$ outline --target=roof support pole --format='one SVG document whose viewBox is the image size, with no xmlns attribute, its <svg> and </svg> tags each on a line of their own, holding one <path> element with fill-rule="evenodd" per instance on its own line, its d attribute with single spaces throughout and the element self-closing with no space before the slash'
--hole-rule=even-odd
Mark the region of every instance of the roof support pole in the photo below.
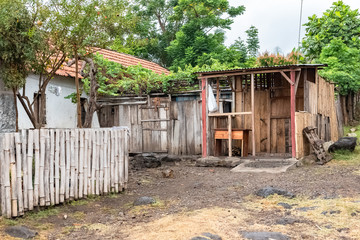
<svg viewBox="0 0 360 240">
<path fill-rule="evenodd" d="M 254 75 L 252 72 L 251 77 L 251 109 L 252 113 L 251 117 L 252 121 L 252 154 L 255 158 L 256 149 L 255 148 L 255 107 L 254 84 Z"/>
<path fill-rule="evenodd" d="M 202 84 L 202 157 L 206 157 L 207 155 L 207 103 L 207 79 L 205 78 L 201 78 Z"/>
<path fill-rule="evenodd" d="M 296 156 L 296 145 L 295 126 L 295 116 L 296 102 L 295 90 L 296 86 L 293 84 L 290 85 L 291 99 L 291 121 L 291 139 L 292 153 L 292 157 L 295 158 Z M 292 82 L 295 83 L 295 71 L 291 71 L 290 73 L 290 77 Z"/>
</svg>

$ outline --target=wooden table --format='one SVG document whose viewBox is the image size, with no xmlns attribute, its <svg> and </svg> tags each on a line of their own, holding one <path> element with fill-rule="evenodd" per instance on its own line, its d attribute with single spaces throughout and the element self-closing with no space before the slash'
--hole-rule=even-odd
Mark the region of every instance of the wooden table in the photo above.
<svg viewBox="0 0 360 240">
<path fill-rule="evenodd" d="M 231 131 L 231 138 L 230 138 L 228 129 L 214 129 L 215 133 L 215 138 L 214 136 L 215 144 L 215 156 L 219 156 L 221 151 L 221 140 L 230 140 L 231 142 L 231 139 L 240 140 L 242 141 L 241 153 L 242 157 L 244 157 L 248 156 L 248 150 L 249 132 L 252 129 L 240 129 L 232 128 Z M 233 149 L 229 149 L 229 156 L 233 156 L 230 153 Z M 229 147 L 231 144 L 230 142 Z"/>
</svg>

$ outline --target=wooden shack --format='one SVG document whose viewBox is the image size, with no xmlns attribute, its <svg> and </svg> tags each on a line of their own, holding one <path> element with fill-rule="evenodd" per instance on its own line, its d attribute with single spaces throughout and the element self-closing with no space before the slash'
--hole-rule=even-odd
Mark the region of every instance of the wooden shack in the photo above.
<svg viewBox="0 0 360 240">
<path fill-rule="evenodd" d="M 318 70 L 326 66 L 319 64 L 303 64 L 269 67 L 264 67 L 202 72 L 197 73 L 202 84 L 202 157 L 221 154 L 232 156 L 232 151 L 234 147 L 240 148 L 244 157 L 250 154 L 254 156 L 277 156 L 299 158 L 310 153 L 310 146 L 302 131 L 306 126 L 313 126 L 317 127 L 319 137 L 325 141 L 338 141 L 338 124 L 335 105 L 334 85 L 327 82 L 318 75 Z M 217 106 L 222 101 L 222 89 L 231 87 L 231 106 L 226 112 L 221 106 L 217 112 L 209 112 L 209 86 L 213 88 Z"/>
</svg>

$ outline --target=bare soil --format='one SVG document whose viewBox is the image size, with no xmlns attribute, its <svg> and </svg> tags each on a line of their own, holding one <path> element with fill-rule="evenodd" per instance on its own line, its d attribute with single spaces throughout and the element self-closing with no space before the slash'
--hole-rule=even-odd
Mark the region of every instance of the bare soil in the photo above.
<svg viewBox="0 0 360 240">
<path fill-rule="evenodd" d="M 25 225 L 39 233 L 37 239 L 145 239 L 150 240 L 155 239 L 164 240 L 171 239 L 188 240 L 204 232 L 210 232 L 218 235 L 224 239 L 241 239 L 241 231 L 265 231 L 280 232 L 294 239 L 360 239 L 360 162 L 349 164 L 333 161 L 323 166 L 309 166 L 293 169 L 281 174 L 257 173 L 232 173 L 229 168 L 215 168 L 195 167 L 193 162 L 188 160 L 178 163 L 173 163 L 154 169 L 130 170 L 128 189 L 122 194 L 105 196 L 78 201 L 13 220 L 0 219 L 0 239 L 12 239 L 5 234 L 3 229 L 10 225 Z M 277 196 L 262 198 L 254 195 L 256 191 L 268 185 L 289 191 L 297 196 L 293 199 Z M 133 201 L 142 196 L 154 197 L 158 202 L 150 206 L 133 206 Z M 162 171 L 171 168 L 174 172 L 174 178 L 163 178 Z M 291 223 L 286 225 L 278 224 L 280 220 L 289 219 Z M 277 203 L 288 203 L 292 209 L 286 209 Z"/>
</svg>

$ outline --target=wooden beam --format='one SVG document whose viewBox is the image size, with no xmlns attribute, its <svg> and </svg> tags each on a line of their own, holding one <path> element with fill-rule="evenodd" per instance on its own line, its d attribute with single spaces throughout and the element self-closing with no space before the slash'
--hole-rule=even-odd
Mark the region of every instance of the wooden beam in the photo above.
<svg viewBox="0 0 360 240">
<path fill-rule="evenodd" d="M 281 74 L 285 79 L 286 80 L 291 84 L 289 85 L 294 85 L 294 82 L 296 81 L 292 81 L 283 71 L 280 71 Z"/>
<path fill-rule="evenodd" d="M 254 85 L 254 74 L 251 74 L 251 100 L 252 118 L 252 155 L 255 156 L 256 149 L 255 148 L 255 108 Z"/>
<path fill-rule="evenodd" d="M 229 154 L 228 152 L 229 157 L 232 157 L 232 118 L 229 114 L 228 119 L 228 144 Z"/>
<path fill-rule="evenodd" d="M 249 115 L 253 113 L 251 112 L 234 112 L 230 113 L 209 113 L 208 116 L 211 117 L 223 117 L 228 116 L 243 115 Z"/>
<path fill-rule="evenodd" d="M 291 130 L 292 156 L 294 159 L 296 156 L 296 144 L 295 127 L 296 127 L 295 122 L 295 113 L 296 107 L 295 88 L 294 84 L 292 85 L 290 86 L 291 94 L 291 116 Z M 291 81 L 294 83 L 295 83 L 295 71 L 291 71 L 293 72 L 290 72 Z"/>
<path fill-rule="evenodd" d="M 206 78 L 202 78 L 202 100 L 202 157 L 206 157 L 207 155 L 207 129 L 206 124 L 207 112 L 206 114 L 207 108 L 207 101 L 206 97 L 207 95 L 206 90 L 207 92 L 207 85 L 206 87 L 207 80 Z"/>
<path fill-rule="evenodd" d="M 217 80 L 217 83 L 216 88 L 217 86 L 216 91 L 216 100 L 218 109 L 220 109 L 219 103 L 220 95 L 220 87 L 218 86 L 220 86 L 219 82 L 219 78 L 215 79 Z"/>
<path fill-rule="evenodd" d="M 296 95 L 299 83 L 301 74 L 301 71 L 296 74 L 298 74 L 296 78 L 295 87 L 295 95 Z"/>
<path fill-rule="evenodd" d="M 301 68 L 293 68 L 295 69 L 291 69 L 275 70 L 268 70 L 258 71 L 246 72 L 228 73 L 220 73 L 212 75 L 200 76 L 197 78 L 202 79 L 203 77 L 210 78 L 222 77 L 233 76 L 248 75 L 255 74 L 272 73 L 281 72 L 281 71 L 285 72 L 296 71 L 301 71 Z"/>
</svg>

